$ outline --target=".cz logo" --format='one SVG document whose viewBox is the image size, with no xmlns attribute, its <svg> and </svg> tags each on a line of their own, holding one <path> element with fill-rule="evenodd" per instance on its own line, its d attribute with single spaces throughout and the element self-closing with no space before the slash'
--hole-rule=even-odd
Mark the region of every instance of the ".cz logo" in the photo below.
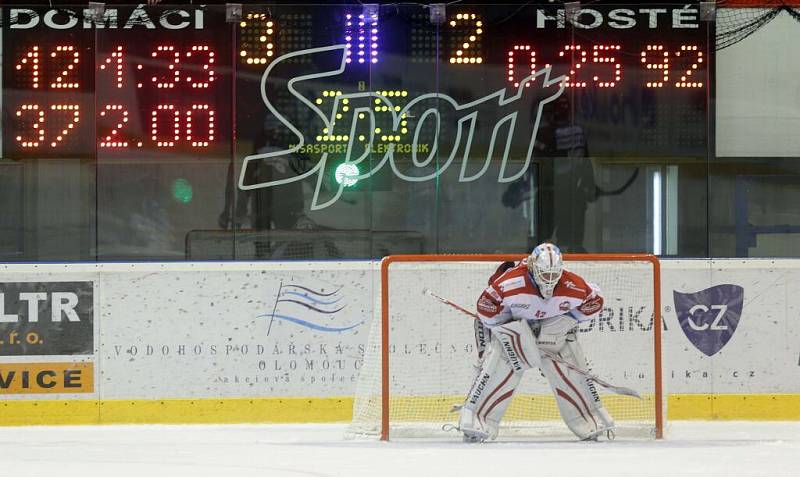
<svg viewBox="0 0 800 477">
<path fill-rule="evenodd" d="M 737 328 L 742 313 L 744 289 L 740 286 L 731 284 L 722 284 L 694 293 L 681 293 L 673 290 L 675 308 L 680 326 L 692 344 L 699 350 L 708 356 L 712 356 L 721 350 L 730 340 Z"/>
</svg>

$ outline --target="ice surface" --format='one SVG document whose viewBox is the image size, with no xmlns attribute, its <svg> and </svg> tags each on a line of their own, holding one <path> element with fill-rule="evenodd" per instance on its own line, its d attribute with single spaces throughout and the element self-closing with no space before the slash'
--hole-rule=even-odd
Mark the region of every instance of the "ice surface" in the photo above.
<svg viewBox="0 0 800 477">
<path fill-rule="evenodd" d="M 134 426 L 0 428 L 0 476 L 117 477 L 136 477 L 341 476 L 354 477 L 533 476 L 692 476 L 800 476 L 800 423 L 704 422 L 674 422 L 668 429 L 668 438 L 662 441 L 624 441 L 589 443 L 564 440 L 509 442 L 469 445 L 456 441 L 409 441 L 384 443 L 373 441 L 343 440 L 345 425 Z"/>
</svg>

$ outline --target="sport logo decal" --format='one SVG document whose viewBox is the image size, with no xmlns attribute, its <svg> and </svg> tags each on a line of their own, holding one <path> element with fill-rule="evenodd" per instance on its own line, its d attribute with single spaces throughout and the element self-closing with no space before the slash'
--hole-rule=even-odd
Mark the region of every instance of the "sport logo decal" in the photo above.
<svg viewBox="0 0 800 477">
<path fill-rule="evenodd" d="M 343 154 L 345 163 L 356 165 L 370 163 L 371 170 L 358 174 L 357 179 L 365 179 L 377 174 L 386 165 L 398 178 L 412 183 L 436 180 L 454 163 L 462 161 L 458 182 L 467 183 L 479 179 L 487 172 L 490 163 L 499 163 L 497 183 L 511 183 L 524 176 L 531 163 L 537 134 L 545 105 L 559 97 L 566 88 L 565 76 L 553 76 L 550 64 L 520 81 L 515 89 L 503 87 L 484 96 L 463 103 L 439 91 L 423 94 L 411 99 L 403 106 L 393 104 L 394 99 L 372 91 L 338 95 L 330 112 L 319 108 L 316 103 L 301 93 L 319 81 L 336 81 L 325 78 L 338 77 L 344 73 L 348 56 L 346 43 L 330 46 L 294 51 L 278 57 L 267 66 L 261 78 L 261 98 L 268 111 L 293 133 L 297 141 L 286 148 L 247 156 L 242 164 L 238 187 L 243 190 L 271 187 L 302 180 L 317 174 L 317 183 L 310 205 L 310 210 L 320 210 L 332 205 L 340 199 L 344 190 L 341 183 L 328 200 L 322 198 L 324 178 L 335 164 L 327 151 L 313 168 L 294 177 L 248 184 L 248 172 L 255 166 L 250 162 L 276 159 L 300 153 L 311 140 L 292 123 L 299 120 L 285 113 L 297 114 L 297 107 L 286 108 L 278 98 L 281 91 L 267 85 L 282 84 L 283 93 L 295 98 L 297 104 L 305 106 L 328 134 L 338 135 L 347 134 L 350 139 Z M 373 103 L 386 104 L 394 126 L 390 132 L 406 134 L 406 127 L 400 128 L 403 118 L 417 118 L 410 127 L 412 137 L 410 162 L 415 168 L 412 173 L 399 165 L 408 162 L 396 144 L 390 144 L 380 159 L 372 149 L 377 140 L 372 127 L 365 128 L 365 122 L 376 120 L 371 112 Z M 301 74 L 276 82 L 270 76 L 281 78 L 294 68 L 289 65 L 299 60 L 329 66 L 325 69 Z M 418 157 L 421 132 L 427 128 L 433 128 L 437 141 L 425 159 Z M 505 117 L 494 124 L 492 129 L 474 127 L 478 117 L 486 110 L 502 111 Z M 511 166 L 511 144 L 515 141 L 528 150 L 520 167 Z M 455 134 L 451 141 L 438 140 L 441 128 L 454 128 Z M 483 160 L 483 167 L 476 173 L 468 173 L 470 159 Z M 432 173 L 425 168 L 435 155 L 441 162 Z M 366 131 L 365 140 L 355 141 L 353 131 Z M 355 113 L 366 109 L 371 119 Z M 478 143 L 492 144 L 488 149 L 479 149 Z M 531 117 L 532 128 L 527 127 L 528 121 L 519 119 Z M 506 145 L 495 152 L 495 143 Z M 429 118 L 435 118 L 435 126 L 431 125 Z M 524 130 L 516 125 L 526 123 Z"/>
<path fill-rule="evenodd" d="M 681 293 L 673 290 L 675 308 L 679 324 L 689 340 L 696 348 L 708 356 L 712 356 L 721 350 L 729 341 L 735 332 L 741 316 L 744 290 L 741 286 L 730 284 L 719 285 L 694 293 Z"/>
</svg>

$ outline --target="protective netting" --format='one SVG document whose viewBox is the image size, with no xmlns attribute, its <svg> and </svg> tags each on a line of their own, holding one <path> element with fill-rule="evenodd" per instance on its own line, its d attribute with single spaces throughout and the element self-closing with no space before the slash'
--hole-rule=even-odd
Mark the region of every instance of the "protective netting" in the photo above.
<svg viewBox="0 0 800 477">
<path fill-rule="evenodd" d="M 474 310 L 474 304 L 499 262 L 393 262 L 388 270 L 389 353 L 389 437 L 448 437 L 460 440 L 460 433 L 442 430 L 444 424 L 457 424 L 458 413 L 452 411 L 453 406 L 462 403 L 477 371 L 472 318 L 422 293 L 427 288 L 469 310 Z M 654 354 L 654 300 L 653 265 L 648 262 L 577 262 L 568 262 L 567 268 L 601 287 L 605 296 L 605 307 L 600 317 L 580 325 L 579 339 L 594 373 L 612 384 L 634 388 L 645 400 L 610 394 L 598 386 L 605 405 L 619 425 L 618 436 L 653 437 L 656 424 L 656 368 Z M 549 385 L 536 369 L 525 374 L 502 423 L 500 437 L 519 436 L 572 436 L 562 421 Z M 379 436 L 381 431 L 382 338 L 380 313 L 375 313 L 357 388 L 349 436 Z"/>
<path fill-rule="evenodd" d="M 738 43 L 769 23 L 779 15 L 786 14 L 800 22 L 800 4 L 796 2 L 788 2 L 781 0 L 764 0 L 760 1 L 736 0 L 723 0 L 717 2 L 716 21 L 716 49 L 720 50 Z"/>
</svg>

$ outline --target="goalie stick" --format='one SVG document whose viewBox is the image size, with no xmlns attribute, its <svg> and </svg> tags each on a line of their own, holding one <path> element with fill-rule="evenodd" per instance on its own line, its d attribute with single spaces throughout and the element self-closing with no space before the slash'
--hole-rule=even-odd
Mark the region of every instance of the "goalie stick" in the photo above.
<svg viewBox="0 0 800 477">
<path fill-rule="evenodd" d="M 640 399 L 644 399 L 634 390 L 626 387 L 616 386 L 607 382 L 585 370 L 573 364 L 568 362 L 555 354 L 544 350 L 540 350 L 544 356 L 577 372 L 585 376 L 601 386 L 616 394 L 624 395 L 634 397 Z M 447 299 L 437 294 L 428 288 L 424 288 L 422 293 L 458 310 L 464 314 L 478 320 L 478 315 Z"/>
</svg>

